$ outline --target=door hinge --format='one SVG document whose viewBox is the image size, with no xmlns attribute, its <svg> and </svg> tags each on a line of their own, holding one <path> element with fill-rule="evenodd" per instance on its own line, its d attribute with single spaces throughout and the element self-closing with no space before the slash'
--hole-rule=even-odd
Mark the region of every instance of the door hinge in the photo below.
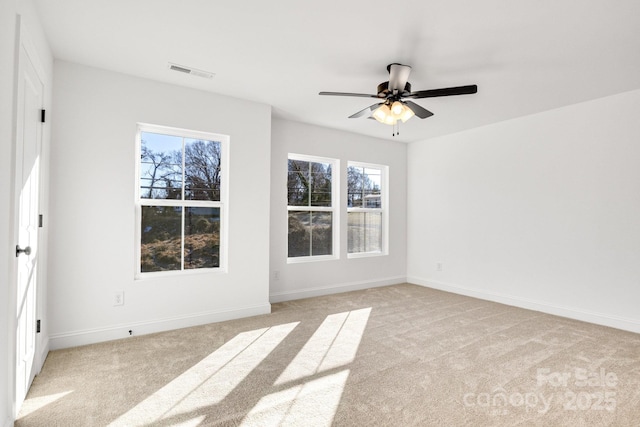
<svg viewBox="0 0 640 427">
<path fill-rule="evenodd" d="M 41 321 L 39 318 L 36 322 L 36 333 L 40 333 L 41 331 Z"/>
<path fill-rule="evenodd" d="M 45 116 L 46 114 L 44 109 L 42 109 L 41 112 L 41 123 L 45 123 Z"/>
<path fill-rule="evenodd" d="M 39 214 L 38 221 L 38 227 L 41 228 L 43 227 L 43 214 Z"/>
</svg>

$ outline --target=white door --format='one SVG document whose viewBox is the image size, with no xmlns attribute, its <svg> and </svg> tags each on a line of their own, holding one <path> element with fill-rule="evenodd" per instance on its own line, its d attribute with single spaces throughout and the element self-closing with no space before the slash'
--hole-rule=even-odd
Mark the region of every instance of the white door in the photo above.
<svg viewBox="0 0 640 427">
<path fill-rule="evenodd" d="M 17 268 L 16 332 L 16 408 L 19 409 L 35 375 L 34 363 L 36 348 L 37 268 L 38 255 L 39 183 L 40 158 L 42 134 L 41 111 L 43 104 L 43 84 L 23 42 L 21 43 L 19 60 L 18 81 L 16 144 L 16 173 L 17 233 L 16 252 Z"/>
</svg>

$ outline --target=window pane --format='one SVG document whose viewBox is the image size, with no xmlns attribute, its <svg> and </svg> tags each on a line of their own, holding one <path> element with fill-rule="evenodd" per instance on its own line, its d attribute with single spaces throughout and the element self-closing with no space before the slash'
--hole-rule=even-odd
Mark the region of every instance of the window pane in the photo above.
<svg viewBox="0 0 640 427">
<path fill-rule="evenodd" d="M 332 255 L 332 212 L 312 212 L 312 229 L 311 233 L 312 239 L 312 255 Z"/>
<path fill-rule="evenodd" d="M 330 207 L 332 200 L 331 194 L 332 182 L 332 175 L 331 164 L 327 163 L 310 162 L 311 188 L 311 206 L 317 206 Z"/>
<path fill-rule="evenodd" d="M 375 252 L 382 252 L 382 212 L 348 212 L 348 253 Z"/>
<path fill-rule="evenodd" d="M 221 146 L 220 142 L 189 139 L 185 139 L 185 200 L 199 200 L 220 201 L 221 154 Z"/>
<path fill-rule="evenodd" d="M 310 256 L 311 254 L 310 236 L 311 228 L 311 212 L 301 212 L 289 211 L 288 222 L 288 256 L 291 257 Z"/>
<path fill-rule="evenodd" d="M 317 206 L 330 207 L 332 202 L 332 195 L 331 191 L 332 183 L 332 169 L 330 163 L 311 162 L 289 159 L 288 164 L 288 206 Z"/>
<path fill-rule="evenodd" d="M 220 208 L 202 207 L 187 207 L 185 210 L 185 230 L 184 253 L 184 269 L 210 268 L 219 267 L 220 245 Z"/>
<path fill-rule="evenodd" d="M 182 199 L 182 138 L 178 137 L 147 132 L 141 132 L 140 191 L 141 198 L 152 199 Z"/>
<path fill-rule="evenodd" d="M 381 208 L 381 169 L 364 168 L 364 176 L 363 187 L 364 203 L 366 208 Z"/>
<path fill-rule="evenodd" d="M 348 188 L 347 195 L 347 202 L 349 207 L 381 208 L 381 179 L 382 175 L 380 169 L 372 168 L 366 168 L 354 166 L 348 166 L 347 183 Z"/>
<path fill-rule="evenodd" d="M 288 206 L 308 206 L 308 180 L 306 176 L 300 172 L 290 171 L 288 173 Z"/>
<path fill-rule="evenodd" d="M 288 206 L 309 206 L 309 162 L 289 159 L 288 163 Z"/>
<path fill-rule="evenodd" d="M 141 272 L 181 270 L 181 233 L 182 211 L 182 207 L 146 206 L 142 206 L 141 239 Z"/>
<path fill-rule="evenodd" d="M 363 200 L 362 195 L 363 190 L 364 170 L 363 168 L 352 166 L 348 166 L 347 171 L 347 187 L 348 207 L 362 207 Z"/>
</svg>

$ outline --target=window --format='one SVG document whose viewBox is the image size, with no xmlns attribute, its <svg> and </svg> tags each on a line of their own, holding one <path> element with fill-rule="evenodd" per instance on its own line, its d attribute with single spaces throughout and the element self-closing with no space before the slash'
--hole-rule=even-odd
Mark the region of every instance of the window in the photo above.
<svg viewBox="0 0 640 427">
<path fill-rule="evenodd" d="M 348 257 L 387 254 L 387 216 L 386 195 L 388 166 L 386 166 L 349 162 L 347 170 L 347 199 Z"/>
<path fill-rule="evenodd" d="M 299 155 L 289 154 L 288 161 L 288 256 L 289 262 L 311 260 L 334 259 L 337 252 L 337 224 L 338 220 L 335 214 L 336 199 L 337 177 L 334 172 L 338 170 L 338 160 Z"/>
<path fill-rule="evenodd" d="M 219 269 L 224 266 L 226 241 L 225 230 L 228 170 L 227 166 L 228 136 L 148 125 L 139 125 L 137 136 L 138 161 L 136 182 L 137 194 L 137 232 L 138 274 L 210 269 Z"/>
</svg>

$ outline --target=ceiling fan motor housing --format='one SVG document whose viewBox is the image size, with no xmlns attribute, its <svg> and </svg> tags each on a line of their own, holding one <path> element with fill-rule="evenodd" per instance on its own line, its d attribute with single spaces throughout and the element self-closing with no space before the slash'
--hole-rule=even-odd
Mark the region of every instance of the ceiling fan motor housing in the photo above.
<svg viewBox="0 0 640 427">
<path fill-rule="evenodd" d="M 389 81 L 387 81 L 379 84 L 377 88 L 377 96 L 380 98 L 387 98 L 393 96 L 389 89 Z M 401 98 L 403 95 L 411 93 L 411 85 L 408 81 L 405 85 L 404 90 L 400 93 L 396 94 L 397 99 Z"/>
</svg>

